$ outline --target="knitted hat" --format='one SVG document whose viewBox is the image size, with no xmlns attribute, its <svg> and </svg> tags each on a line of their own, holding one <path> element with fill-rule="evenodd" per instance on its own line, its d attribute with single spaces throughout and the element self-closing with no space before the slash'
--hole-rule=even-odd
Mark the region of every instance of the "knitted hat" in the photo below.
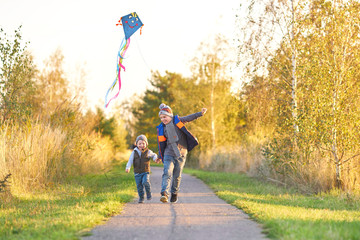
<svg viewBox="0 0 360 240">
<path fill-rule="evenodd" d="M 136 146 L 139 140 L 143 140 L 146 144 L 146 148 L 148 145 L 148 141 L 146 136 L 144 135 L 139 135 L 136 139 L 135 144 Z"/>
<path fill-rule="evenodd" d="M 163 115 L 167 115 L 168 116 L 173 117 L 173 114 L 172 109 L 168 106 L 166 104 L 162 103 L 161 105 L 160 103 L 159 109 L 160 107 L 159 116 L 163 114 Z"/>
</svg>

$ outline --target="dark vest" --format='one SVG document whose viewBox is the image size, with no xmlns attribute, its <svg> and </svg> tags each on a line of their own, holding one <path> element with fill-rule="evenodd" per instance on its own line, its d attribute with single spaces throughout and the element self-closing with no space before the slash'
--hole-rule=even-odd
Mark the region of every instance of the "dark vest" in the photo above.
<svg viewBox="0 0 360 240">
<path fill-rule="evenodd" d="M 178 116 L 179 115 L 177 115 L 173 117 L 173 119 L 174 125 L 183 132 L 186 136 L 187 146 L 187 150 L 190 151 L 196 146 L 199 144 L 198 140 L 191 134 L 185 126 L 180 120 Z M 163 160 L 164 156 L 163 156 L 165 149 L 167 145 L 166 141 L 166 137 L 164 135 L 164 129 L 165 125 L 166 124 L 162 123 L 161 124 L 157 126 L 157 136 L 158 143 L 159 155 L 163 162 Z"/>
<path fill-rule="evenodd" d="M 147 157 L 148 151 L 148 149 L 141 153 L 141 157 L 135 149 L 134 152 L 134 159 L 133 161 L 134 173 L 139 173 L 150 172 L 150 159 L 151 158 Z"/>
</svg>

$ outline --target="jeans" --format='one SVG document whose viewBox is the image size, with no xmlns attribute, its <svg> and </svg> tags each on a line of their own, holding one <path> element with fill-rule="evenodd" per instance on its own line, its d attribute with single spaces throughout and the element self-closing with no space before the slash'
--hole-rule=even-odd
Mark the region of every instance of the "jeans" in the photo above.
<svg viewBox="0 0 360 240">
<path fill-rule="evenodd" d="M 150 199 L 151 197 L 151 191 L 150 176 L 149 172 L 145 172 L 143 173 L 136 173 L 134 174 L 137 187 L 138 194 L 140 199 L 144 199 L 144 188 L 145 188 L 147 199 Z"/>
<path fill-rule="evenodd" d="M 165 193 L 169 196 L 170 184 L 171 182 L 171 193 L 176 194 L 177 194 L 180 188 L 181 176 L 185 164 L 186 158 L 186 156 L 181 156 L 177 158 L 173 156 L 167 155 L 165 155 L 164 158 L 163 162 L 164 166 L 162 178 L 162 182 L 161 193 Z"/>
</svg>

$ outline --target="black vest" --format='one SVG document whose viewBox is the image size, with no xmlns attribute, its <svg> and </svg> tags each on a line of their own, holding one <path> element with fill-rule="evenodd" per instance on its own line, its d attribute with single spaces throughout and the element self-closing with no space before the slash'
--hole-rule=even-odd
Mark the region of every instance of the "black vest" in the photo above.
<svg viewBox="0 0 360 240">
<path fill-rule="evenodd" d="M 147 155 L 148 153 L 148 149 L 141 153 L 141 155 L 140 157 L 138 151 L 134 150 L 134 158 L 133 163 L 134 169 L 134 173 L 139 173 L 150 172 L 150 159 Z"/>
</svg>

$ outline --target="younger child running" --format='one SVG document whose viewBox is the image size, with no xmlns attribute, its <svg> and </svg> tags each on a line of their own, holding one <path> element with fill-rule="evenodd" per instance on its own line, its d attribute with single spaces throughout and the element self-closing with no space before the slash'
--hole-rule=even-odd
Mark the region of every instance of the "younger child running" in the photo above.
<svg viewBox="0 0 360 240">
<path fill-rule="evenodd" d="M 168 202 L 169 193 L 171 193 L 170 202 L 175 203 L 177 202 L 179 189 L 180 189 L 181 175 L 185 164 L 187 152 L 190 151 L 199 144 L 197 139 L 188 131 L 184 124 L 185 123 L 192 121 L 202 116 L 206 113 L 207 109 L 203 108 L 201 111 L 184 117 L 174 116 L 171 108 L 163 103 L 159 107 L 160 109 L 159 116 L 162 123 L 157 126 L 158 141 L 159 149 L 159 156 L 163 162 L 164 166 L 162 178 L 161 195 L 160 201 L 164 203 Z"/>
<path fill-rule="evenodd" d="M 135 145 L 136 146 L 130 156 L 128 162 L 126 166 L 126 173 L 129 173 L 132 165 L 134 166 L 134 173 L 139 199 L 138 203 L 144 203 L 144 186 L 146 191 L 147 201 L 152 199 L 151 191 L 150 176 L 150 157 L 157 163 L 157 155 L 147 148 L 148 144 L 147 139 L 145 135 L 139 135 L 136 139 Z"/>
</svg>

